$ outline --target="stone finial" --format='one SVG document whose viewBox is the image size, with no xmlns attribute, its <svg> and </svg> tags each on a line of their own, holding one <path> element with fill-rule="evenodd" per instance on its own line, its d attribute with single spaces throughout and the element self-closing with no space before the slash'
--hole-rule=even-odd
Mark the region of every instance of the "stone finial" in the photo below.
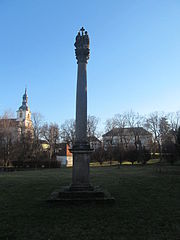
<svg viewBox="0 0 180 240">
<path fill-rule="evenodd" d="M 76 40 L 74 46 L 75 46 L 75 50 L 76 58 L 78 63 L 81 62 L 87 63 L 87 61 L 89 58 L 90 49 L 89 48 L 89 37 L 87 31 L 82 27 L 78 33 L 76 37 Z"/>
</svg>

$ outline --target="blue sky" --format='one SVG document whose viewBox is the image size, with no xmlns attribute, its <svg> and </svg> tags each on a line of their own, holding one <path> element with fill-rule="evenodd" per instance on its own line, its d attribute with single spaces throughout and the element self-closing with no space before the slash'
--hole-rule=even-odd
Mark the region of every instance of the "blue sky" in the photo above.
<svg viewBox="0 0 180 240">
<path fill-rule="evenodd" d="M 15 113 L 21 103 L 25 85 L 28 89 L 29 103 L 32 112 L 40 112 L 48 122 L 55 122 L 59 124 L 75 116 L 75 101 L 77 66 L 74 51 L 74 39 L 79 29 L 83 26 L 87 29 L 90 37 L 90 57 L 88 65 L 88 113 L 99 117 L 102 123 L 115 114 L 130 110 L 145 114 L 156 110 L 168 112 L 180 110 L 180 6 L 180 0 L 93 0 L 89 1 L 73 0 L 0 0 L 0 111 L 1 115 L 5 109 L 10 109 Z"/>
</svg>

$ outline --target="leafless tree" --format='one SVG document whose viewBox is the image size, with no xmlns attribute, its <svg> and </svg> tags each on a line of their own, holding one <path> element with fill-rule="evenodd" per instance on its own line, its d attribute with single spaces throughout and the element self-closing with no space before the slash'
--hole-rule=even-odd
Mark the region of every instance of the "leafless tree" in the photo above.
<svg viewBox="0 0 180 240">
<path fill-rule="evenodd" d="M 167 122 L 167 117 L 164 113 L 160 112 L 154 112 L 150 114 L 146 119 L 145 127 L 152 133 L 154 141 L 154 144 L 157 144 L 160 156 L 160 160 L 162 160 L 162 144 L 165 139 L 166 138 L 169 131 L 170 130 L 168 120 Z"/>
<path fill-rule="evenodd" d="M 164 116 L 160 118 L 159 124 L 159 128 L 161 140 L 161 145 L 172 140 L 172 131 L 169 130 L 171 130 L 170 125 L 166 116 Z"/>
<path fill-rule="evenodd" d="M 123 140 L 123 135 L 124 129 L 127 125 L 127 119 L 125 114 L 124 113 L 122 114 L 116 114 L 114 117 L 114 122 L 116 127 L 119 128 L 119 136 L 122 143 Z"/>
<path fill-rule="evenodd" d="M 132 137 L 127 135 L 126 134 L 125 128 L 129 127 L 134 137 L 134 143 L 137 150 L 139 143 L 140 145 L 140 129 L 138 129 L 141 125 L 142 127 L 142 122 L 143 118 L 137 113 L 135 113 L 132 111 L 129 112 L 126 112 L 121 114 L 117 114 L 112 118 L 107 120 L 106 123 L 106 131 L 110 131 L 110 129 L 112 134 L 111 138 L 113 143 L 114 134 L 112 133 L 116 132 L 116 136 L 118 133 L 118 137 L 119 141 L 118 144 L 121 145 L 121 148 L 125 146 L 127 148 Z"/>
<path fill-rule="evenodd" d="M 90 137 L 98 136 L 97 128 L 98 126 L 99 120 L 96 116 L 90 115 L 88 115 L 87 124 L 87 136 Z"/>
<path fill-rule="evenodd" d="M 115 121 L 114 117 L 107 119 L 105 123 L 105 130 L 106 132 L 110 131 L 115 128 L 117 127 L 116 121 Z"/>
<path fill-rule="evenodd" d="M 33 112 L 35 113 L 32 113 L 33 132 L 33 156 L 37 162 L 37 160 L 38 160 L 42 151 L 41 136 L 41 130 L 43 122 L 43 118 L 41 114 L 37 112 Z"/>
<path fill-rule="evenodd" d="M 74 143 L 75 139 L 75 120 L 73 119 L 69 119 L 71 120 L 67 120 L 61 125 L 60 130 L 61 139 L 65 142 L 71 145 L 72 144 Z M 87 124 L 87 136 L 90 137 L 95 137 L 93 136 L 99 137 L 99 132 L 97 130 L 98 125 L 99 121 L 100 120 L 96 117 L 92 115 L 88 115 Z"/>
<path fill-rule="evenodd" d="M 30 161 L 32 160 L 33 148 L 33 135 L 31 131 L 22 131 L 19 139 L 17 140 L 19 141 L 14 142 L 15 146 L 16 146 L 16 150 L 17 158 L 23 162 L 26 161 Z"/>
<path fill-rule="evenodd" d="M 1 118 L 0 121 L 0 157 L 3 161 L 3 165 L 6 166 L 8 166 L 10 162 L 10 156 L 12 155 L 13 149 L 14 132 L 13 131 L 13 121 L 11 112 L 5 111 L 5 112 Z"/>
<path fill-rule="evenodd" d="M 75 140 L 75 123 L 74 119 L 69 119 L 71 120 L 67 120 L 61 125 L 60 129 L 60 133 L 61 139 L 65 142 L 69 144 L 73 144 Z"/>
<path fill-rule="evenodd" d="M 134 144 L 136 149 L 141 148 L 141 142 L 140 137 L 141 133 L 140 126 L 141 128 L 143 124 L 143 120 L 144 120 L 142 116 L 138 113 L 132 112 L 134 111 L 130 111 L 126 113 L 126 117 L 127 125 L 131 130 L 132 134 L 133 132 L 134 138 Z"/>
<path fill-rule="evenodd" d="M 104 148 L 101 147 L 97 149 L 91 154 L 91 161 L 94 162 L 99 162 L 101 166 L 102 164 L 105 159 L 105 152 Z"/>
<path fill-rule="evenodd" d="M 49 146 L 49 157 L 51 161 L 52 159 L 52 158 L 56 156 L 56 152 L 58 147 L 59 139 L 60 135 L 59 130 L 59 126 L 57 124 L 53 123 L 47 124 L 47 123 L 43 125 L 41 129 L 41 135 L 47 142 Z"/>
<path fill-rule="evenodd" d="M 115 128 L 117 128 L 117 125 L 116 120 L 113 116 L 112 118 L 107 119 L 105 123 L 105 130 L 106 132 L 110 132 L 111 130 L 111 135 L 109 136 L 110 138 L 109 142 L 109 146 L 107 147 L 112 147 L 113 141 L 113 139 L 115 135 Z"/>
<path fill-rule="evenodd" d="M 172 112 L 168 114 L 167 113 L 167 118 L 170 125 L 171 131 L 171 133 L 174 139 L 174 142 L 177 143 L 177 140 L 178 130 L 180 126 L 180 111 L 176 111 L 178 112 Z"/>
<path fill-rule="evenodd" d="M 147 115 L 146 121 L 144 125 L 147 129 L 149 131 L 152 133 L 154 145 L 158 144 L 159 153 L 161 153 L 161 149 L 160 134 L 159 126 L 160 118 L 160 114 L 157 112 L 153 112 L 155 113 L 151 113 L 148 117 Z"/>
</svg>

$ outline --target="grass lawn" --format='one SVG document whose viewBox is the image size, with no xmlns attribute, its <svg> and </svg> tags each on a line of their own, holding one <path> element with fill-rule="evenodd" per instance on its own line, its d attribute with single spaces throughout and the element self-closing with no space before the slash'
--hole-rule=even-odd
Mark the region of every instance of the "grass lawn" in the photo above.
<svg viewBox="0 0 180 240">
<path fill-rule="evenodd" d="M 50 207 L 46 201 L 52 191 L 71 182 L 71 169 L 40 170 L 19 172 L 0 173 L 0 239 L 5 240 L 56 240 L 69 240 L 73 239 L 80 240 L 99 240 L 104 239 L 117 240 L 180 240 L 180 167 L 163 167 L 162 171 L 157 171 L 151 166 L 123 166 L 118 169 L 117 167 L 95 167 L 91 168 L 91 181 L 93 185 L 99 185 L 108 190 L 115 198 L 117 202 L 113 205 L 102 205 L 86 204 L 79 206 L 70 205 L 68 206 Z"/>
</svg>

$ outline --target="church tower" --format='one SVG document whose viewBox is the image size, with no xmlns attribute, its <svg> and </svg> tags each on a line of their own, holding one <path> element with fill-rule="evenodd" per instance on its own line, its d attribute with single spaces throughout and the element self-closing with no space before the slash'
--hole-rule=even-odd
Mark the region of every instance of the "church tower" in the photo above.
<svg viewBox="0 0 180 240">
<path fill-rule="evenodd" d="M 19 121 L 24 127 L 28 129 L 28 128 L 31 129 L 32 127 L 31 114 L 30 110 L 28 106 L 28 101 L 27 90 L 25 87 L 25 92 L 23 96 L 23 99 L 22 104 L 19 108 L 17 112 L 17 121 Z"/>
</svg>

